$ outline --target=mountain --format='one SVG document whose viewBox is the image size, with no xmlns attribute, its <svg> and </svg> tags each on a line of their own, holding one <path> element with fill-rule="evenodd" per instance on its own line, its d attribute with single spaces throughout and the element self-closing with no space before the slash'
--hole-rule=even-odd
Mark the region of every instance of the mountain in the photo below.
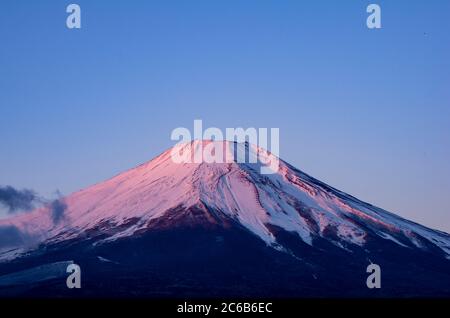
<svg viewBox="0 0 450 318">
<path fill-rule="evenodd" d="M 51 206 L 44 206 L 32 212 L 0 221 L 0 232 L 10 233 L 12 238 L 0 244 L 0 296 L 81 297 L 210 297 L 219 296 L 242 297 L 407 297 L 450 296 L 450 234 L 424 227 L 357 199 L 311 177 L 262 149 L 246 143 L 194 141 L 175 146 L 152 160 L 103 182 L 70 195 L 62 200 L 61 217 L 55 218 Z M 172 153 L 182 153 L 190 157 L 196 150 L 216 146 L 229 161 L 225 163 L 175 163 Z M 81 265 L 83 287 L 77 291 L 67 289 L 60 267 L 65 261 Z M 243 163 L 237 158 L 242 154 L 279 161 L 278 171 L 272 174 L 261 174 L 261 163 Z M 367 266 L 372 263 L 380 265 L 382 288 L 370 289 L 366 286 Z M 48 268 L 58 268 L 58 275 L 49 273 Z M 32 280 L 31 276 L 50 277 L 46 279 Z M 47 268 L 45 273 L 37 274 L 41 268 Z"/>
</svg>

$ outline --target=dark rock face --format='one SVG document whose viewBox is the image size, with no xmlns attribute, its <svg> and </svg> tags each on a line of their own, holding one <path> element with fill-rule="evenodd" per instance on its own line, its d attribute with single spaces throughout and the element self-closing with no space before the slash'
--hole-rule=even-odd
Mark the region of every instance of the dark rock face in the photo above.
<svg viewBox="0 0 450 318">
<path fill-rule="evenodd" d="M 430 229 L 357 199 L 310 176 L 281 160 L 278 173 L 266 175 L 260 173 L 260 163 L 186 164 L 173 163 L 169 149 L 153 160 L 65 198 L 64 218 L 58 223 L 38 209 L 27 214 L 27 219 L 0 220 L 0 226 L 9 240 L 0 241 L 0 296 L 15 297 L 150 297 L 154 298 L 209 297 L 450 297 L 450 234 Z M 66 287 L 67 274 L 60 266 L 73 262 L 81 266 L 82 289 L 70 289 Z M 367 267 L 373 263 L 381 266 L 381 289 L 369 289 L 366 284 L 368 276 Z M 194 148 L 212 141 L 193 141 Z M 192 154 L 192 149 L 187 143 L 180 148 Z M 246 151 L 261 152 L 245 144 Z M 24 249 L 14 250 L 20 242 Z"/>
<path fill-rule="evenodd" d="M 400 246 L 389 240 L 371 239 L 364 248 L 353 245 L 339 247 L 320 237 L 314 238 L 313 247 L 302 241 L 297 234 L 288 232 L 275 226 L 269 228 L 284 250 L 278 250 L 267 245 L 255 235 L 237 223 L 216 211 L 212 211 L 204 204 L 189 208 L 178 207 L 153 223 L 147 229 L 115 241 L 99 243 L 105 229 L 114 228 L 104 226 L 84 237 L 56 244 L 43 244 L 37 251 L 8 263 L 0 264 L 0 279 L 6 275 L 45 264 L 72 260 L 82 268 L 82 289 L 70 289 L 66 288 L 66 278 L 69 274 L 31 284 L 0 287 L 0 297 L 148 297 L 152 298 L 189 297 L 369 297 L 450 297 L 450 262 L 434 251 L 426 251 Z M 369 289 L 366 285 L 366 269 L 371 261 L 381 266 L 382 289 Z M 333 229 L 329 228 L 329 235 L 333 235 Z"/>
</svg>

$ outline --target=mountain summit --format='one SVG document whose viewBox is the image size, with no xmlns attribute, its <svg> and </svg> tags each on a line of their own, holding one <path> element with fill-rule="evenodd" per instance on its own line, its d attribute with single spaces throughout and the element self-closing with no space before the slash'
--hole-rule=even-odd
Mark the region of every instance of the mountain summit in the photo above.
<svg viewBox="0 0 450 318">
<path fill-rule="evenodd" d="M 231 296 L 405 296 L 450 295 L 450 235 L 424 227 L 357 199 L 309 176 L 261 148 L 252 145 L 221 141 L 193 141 L 170 149 L 148 162 L 105 181 L 66 197 L 64 214 L 56 223 L 46 207 L 6 220 L 0 220 L 0 228 L 13 230 L 18 239 L 0 246 L 0 293 L 2 277 L 10 277 L 18 268 L 25 269 L 39 264 L 72 260 L 82 265 L 89 281 L 83 295 L 135 295 L 160 297 L 166 295 L 206 296 L 210 295 Z M 224 163 L 191 161 L 178 163 L 172 159 L 175 152 L 191 158 L 199 147 L 212 147 L 223 150 Z M 371 290 L 366 287 L 366 266 L 372 262 L 380 265 L 383 273 L 383 289 Z M 251 163 L 238 157 L 243 154 L 260 158 L 265 162 L 277 159 L 278 170 L 271 174 L 261 174 L 261 160 Z M 56 290 L 64 295 L 64 289 L 51 279 L 39 292 L 49 296 Z M 123 286 L 118 289 L 105 288 L 111 284 Z M 31 296 L 37 292 L 28 290 Z"/>
</svg>

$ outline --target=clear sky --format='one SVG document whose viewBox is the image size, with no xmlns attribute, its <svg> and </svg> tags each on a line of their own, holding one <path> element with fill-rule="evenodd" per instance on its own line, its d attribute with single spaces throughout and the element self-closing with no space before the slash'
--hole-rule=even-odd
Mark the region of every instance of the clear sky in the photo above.
<svg viewBox="0 0 450 318">
<path fill-rule="evenodd" d="M 382 1 L 216 0 L 103 1 L 99 0 L 43 1 L 2 0 L 0 4 L 0 185 L 31 188 L 45 196 L 51 196 L 57 189 L 66 194 L 100 181 L 150 159 L 172 145 L 170 134 L 174 128 L 182 126 L 192 129 L 193 119 L 202 119 L 205 126 L 228 127 L 280 127 L 280 156 L 303 171 L 361 199 L 428 226 L 450 232 L 450 1 Z M 374 1 L 382 8 L 382 30 L 369 30 L 366 26 L 366 6 Z M 82 8 L 82 29 L 67 30 L 65 7 L 73 1 Z"/>
</svg>

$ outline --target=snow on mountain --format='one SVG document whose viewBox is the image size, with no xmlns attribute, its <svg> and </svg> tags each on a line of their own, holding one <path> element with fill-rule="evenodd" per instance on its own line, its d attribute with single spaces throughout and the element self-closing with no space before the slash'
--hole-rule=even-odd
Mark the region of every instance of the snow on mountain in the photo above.
<svg viewBox="0 0 450 318">
<path fill-rule="evenodd" d="M 329 186 L 303 173 L 280 159 L 278 172 L 271 174 L 260 174 L 261 163 L 239 163 L 239 159 L 223 163 L 175 163 L 170 155 L 175 151 L 191 157 L 196 149 L 207 146 L 222 147 L 224 159 L 234 158 L 236 153 L 234 146 L 254 155 L 262 156 L 264 162 L 274 159 L 273 155 L 253 145 L 228 142 L 194 141 L 175 146 L 150 161 L 98 184 L 72 194 L 64 199 L 67 207 L 61 222 L 55 223 L 46 207 L 5 220 L 0 220 L 0 228 L 14 228 L 20 231 L 22 239 L 20 245 L 4 247 L 0 258 L 6 259 L 17 254 L 15 248 L 32 249 L 39 242 L 56 242 L 85 237 L 101 231 L 105 235 L 99 243 L 127 237 L 156 225 L 155 220 L 165 219 L 169 225 L 174 212 L 181 208 L 200 207 L 207 210 L 211 219 L 222 218 L 236 221 L 270 246 L 283 250 L 274 233 L 274 227 L 296 234 L 306 244 L 313 246 L 315 238 L 323 238 L 340 247 L 352 246 L 363 247 L 373 238 L 387 240 L 405 248 L 440 249 L 444 255 L 450 255 L 450 235 L 439 231 L 432 230 L 361 201 Z"/>
</svg>

